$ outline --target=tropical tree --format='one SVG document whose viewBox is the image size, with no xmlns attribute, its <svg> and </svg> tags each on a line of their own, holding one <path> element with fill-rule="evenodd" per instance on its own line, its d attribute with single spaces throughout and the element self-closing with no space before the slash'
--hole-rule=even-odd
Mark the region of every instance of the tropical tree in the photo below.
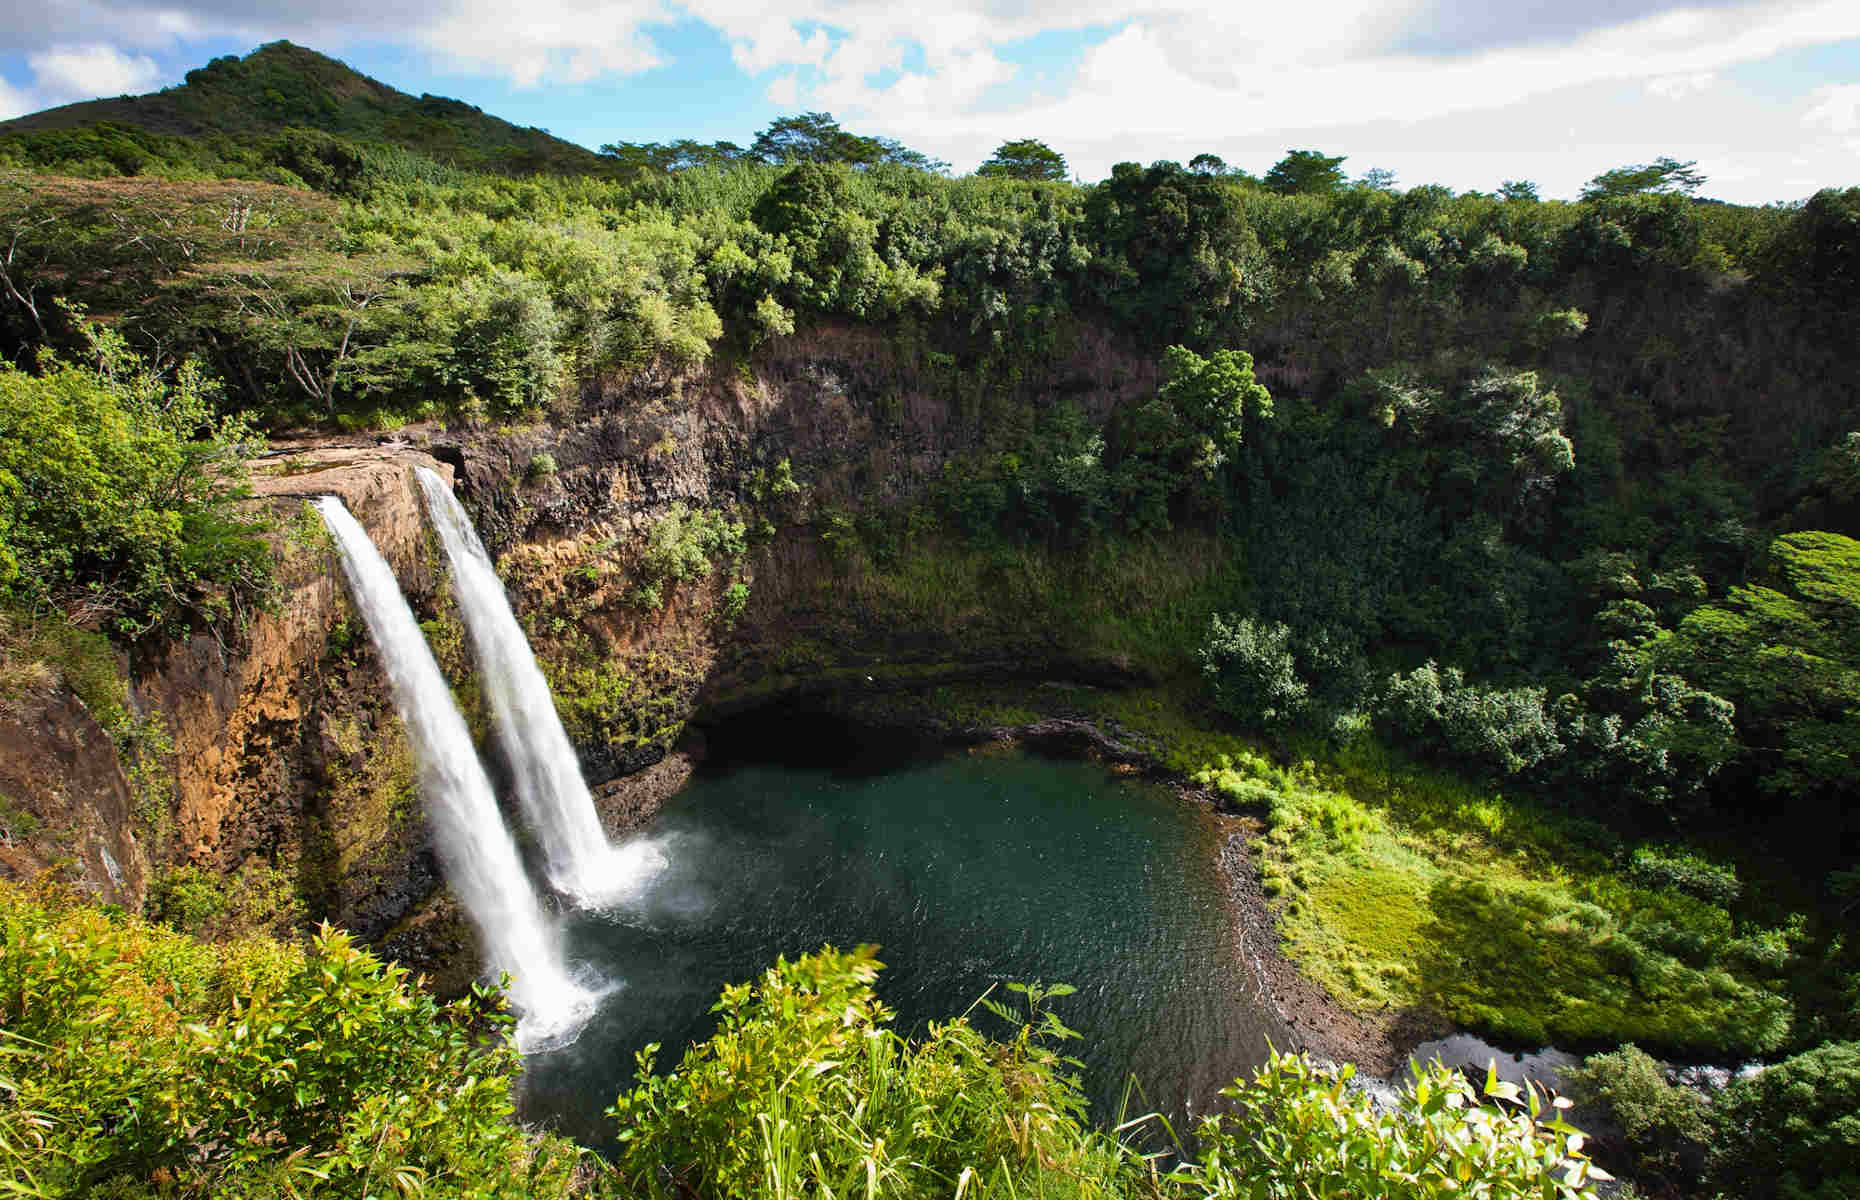
<svg viewBox="0 0 1860 1200">
<path fill-rule="evenodd" d="M 1647 193 L 1692 195 L 1706 181 L 1706 177 L 1695 169 L 1696 161 L 1682 162 L 1663 156 L 1652 163 L 1625 166 L 1606 171 L 1591 179 L 1581 192 L 1581 200 L 1593 200 Z"/>
<path fill-rule="evenodd" d="M 1860 542 L 1832 532 L 1806 531 L 1785 534 L 1770 544 L 1764 576 L 1750 584 L 1734 587 L 1722 600 L 1694 609 L 1681 623 L 1671 653 L 1680 667 L 1735 703 L 1744 739 L 1763 759 L 1760 785 L 1773 795 L 1830 797 L 1841 808 L 1860 786 Z"/>
<path fill-rule="evenodd" d="M 413 294 L 405 261 L 315 254 L 293 263 L 285 270 L 243 265 L 209 282 L 209 290 L 231 310 L 239 327 L 262 356 L 275 362 L 300 395 L 326 416 L 335 416 L 340 397 L 402 378 L 410 355 L 429 360 L 433 349 L 424 339 L 412 336 Z"/>
<path fill-rule="evenodd" d="M 1293 150 L 1272 167 L 1263 179 L 1269 189 L 1282 194 L 1328 194 L 1336 192 L 1344 186 L 1345 176 L 1341 168 L 1346 156 L 1329 156 L 1314 150 Z"/>
<path fill-rule="evenodd" d="M 646 143 L 620 142 L 601 145 L 600 153 L 615 160 L 625 169 L 669 172 L 704 166 L 727 166 L 743 161 L 747 152 L 733 142 L 702 143 L 687 138 L 668 143 Z"/>
<path fill-rule="evenodd" d="M 1064 156 L 1040 141 L 1033 139 L 1023 139 L 1004 143 L 996 149 L 992 157 L 978 167 L 976 174 L 1040 181 L 1059 181 L 1067 178 L 1067 164 Z"/>
<path fill-rule="evenodd" d="M 1118 437 L 1118 462 L 1112 482 L 1126 520 L 1137 529 L 1169 529 L 1171 507 L 1210 510 L 1218 505 L 1220 472 L 1243 443 L 1246 428 L 1271 418 L 1273 398 L 1254 377 L 1252 356 L 1244 351 L 1223 349 L 1205 358 L 1182 346 L 1170 346 L 1162 356 L 1162 383 L 1151 400 L 1135 409 L 1123 420 Z"/>
<path fill-rule="evenodd" d="M 166 380 L 156 375 L 107 327 L 87 325 L 91 363 L 80 366 L 42 354 L 36 375 L 0 361 L 0 601 L 26 610 L 58 609 L 79 623 L 99 625 L 128 638 L 256 603 L 269 582 L 271 560 L 256 523 L 231 503 L 246 492 L 241 454 L 252 438 L 243 420 L 215 413 L 216 388 L 191 361 Z"/>
<path fill-rule="evenodd" d="M 906 147 L 892 139 L 859 135 L 845 130 L 828 112 L 809 112 L 798 115 L 779 118 L 758 134 L 746 156 L 775 166 L 804 162 L 825 163 L 844 163 L 864 167 L 885 163 L 932 171 L 946 170 L 948 164 Z"/>
</svg>

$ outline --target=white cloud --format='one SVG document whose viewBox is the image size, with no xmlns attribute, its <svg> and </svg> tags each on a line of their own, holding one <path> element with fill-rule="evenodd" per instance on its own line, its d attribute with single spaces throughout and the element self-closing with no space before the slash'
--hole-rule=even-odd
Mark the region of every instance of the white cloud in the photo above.
<svg viewBox="0 0 1860 1200">
<path fill-rule="evenodd" d="M 1714 86 L 1719 81 L 1715 72 L 1706 71 L 1687 74 L 1664 76 L 1648 80 L 1645 86 L 1647 92 L 1663 99 L 1678 100 Z"/>
<path fill-rule="evenodd" d="M 28 65 L 33 73 L 33 90 L 41 103 L 56 104 L 98 97 L 140 93 L 149 89 L 159 80 L 161 73 L 155 62 L 146 56 L 129 56 L 112 46 L 99 44 L 57 46 L 28 56 Z"/>
<path fill-rule="evenodd" d="M 0 6 L 0 43 L 23 48 L 57 43 L 73 29 L 110 30 L 112 41 L 139 49 L 168 49 L 210 36 L 256 43 L 285 38 L 332 53 L 362 42 L 392 42 L 425 50 L 445 60 L 452 69 L 503 77 L 520 86 L 580 82 L 609 74 L 633 74 L 661 64 L 646 29 L 675 18 L 668 0 L 525 0 L 516 7 L 498 0 L 301 0 L 257 6 L 242 0 L 43 0 Z"/>
<path fill-rule="evenodd" d="M 1810 97 L 1815 103 L 1804 115 L 1804 123 L 1812 127 L 1821 127 L 1838 134 L 1852 133 L 1860 129 L 1860 84 L 1829 85 L 1819 89 Z"/>
<path fill-rule="evenodd" d="M 874 110 L 891 98 L 871 77 L 912 64 L 894 83 L 908 97 L 921 92 L 940 116 L 974 102 L 1011 74 L 1002 48 L 1037 33 L 1110 29 L 1117 34 L 1097 54 L 1104 69 L 1122 62 L 1161 72 L 1152 79 L 1114 81 L 1125 91 L 1214 102 L 1214 108 L 1174 109 L 1177 119 L 1213 127 L 1236 103 L 1252 122 L 1297 123 L 1314 101 L 1323 113 L 1360 112 L 1364 103 L 1397 120 L 1414 120 L 1458 108 L 1496 105 L 1577 79 L 1635 78 L 1660 95 L 1683 94 L 1725 66 L 1795 47 L 1860 36 L 1860 7 L 1849 0 L 1566 0 L 1552 13 L 1540 6 L 1491 6 L 1483 0 L 1310 0 L 1295 5 L 1233 0 L 943 0 L 932 8 L 880 0 L 529 0 L 514 8 L 500 0 L 287 0 L 255 10 L 248 0 L 45 0 L 0 11 L 0 43 L 27 48 L 56 41 L 71 29 L 111 29 L 120 44 L 142 48 L 211 36 L 266 40 L 282 36 L 334 51 L 361 41 L 392 41 L 424 48 L 466 67 L 531 86 L 637 72 L 662 63 L 649 26 L 689 15 L 724 35 L 740 67 L 754 75 L 802 69 L 801 90 Z"/>
<path fill-rule="evenodd" d="M 40 107 L 28 94 L 14 87 L 5 80 L 0 78 L 0 121 L 31 112 Z"/>
<path fill-rule="evenodd" d="M 772 81 L 766 90 L 766 95 L 770 102 L 780 107 L 791 108 L 798 106 L 799 92 L 797 78 L 792 74 L 786 74 Z"/>
<path fill-rule="evenodd" d="M 526 0 L 517 10 L 498 4 L 495 17 L 481 4 L 454 5 L 440 10 L 443 16 L 411 31 L 419 45 L 449 60 L 448 66 L 503 75 L 522 88 L 551 83 L 582 83 L 609 74 L 632 75 L 659 65 L 662 60 L 644 34 L 642 25 L 667 18 L 667 11 L 654 0 L 623 0 L 589 3 L 584 0 Z"/>
</svg>

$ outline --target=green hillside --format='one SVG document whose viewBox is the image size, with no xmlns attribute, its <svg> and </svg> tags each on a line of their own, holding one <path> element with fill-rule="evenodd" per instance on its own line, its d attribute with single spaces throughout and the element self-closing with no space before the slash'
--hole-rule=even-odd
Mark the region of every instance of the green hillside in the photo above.
<svg viewBox="0 0 1860 1200">
<path fill-rule="evenodd" d="M 432 95 L 412 96 L 356 72 L 342 62 L 283 40 L 262 46 L 245 57 L 225 56 L 187 73 L 185 84 L 142 96 L 91 100 L 0 122 L 0 138 L 29 161 L 69 160 L 72 137 L 95 139 L 100 157 L 122 169 L 141 155 L 150 161 L 192 161 L 205 170 L 218 167 L 216 160 L 237 159 L 236 147 L 276 137 L 289 129 L 310 128 L 360 142 L 406 150 L 446 165 L 511 174 L 599 172 L 609 165 L 599 155 L 537 129 L 516 126 L 457 100 Z"/>
</svg>

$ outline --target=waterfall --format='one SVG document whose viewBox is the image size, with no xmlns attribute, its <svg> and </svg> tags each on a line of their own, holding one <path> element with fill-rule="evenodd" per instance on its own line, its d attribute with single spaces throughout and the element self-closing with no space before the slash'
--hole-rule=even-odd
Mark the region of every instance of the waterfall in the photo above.
<svg viewBox="0 0 1860 1200">
<path fill-rule="evenodd" d="M 322 497 L 316 503 L 339 548 L 345 573 L 389 678 L 392 694 L 414 752 L 419 782 L 448 882 L 478 928 L 489 967 L 511 974 L 510 1001 L 519 1014 L 518 1045 L 524 1051 L 567 1044 L 593 1012 L 598 997 L 571 979 L 496 805 L 494 795 L 462 717 L 391 570 L 363 528 L 336 497 Z"/>
<path fill-rule="evenodd" d="M 663 862 L 657 851 L 643 842 L 611 847 L 605 836 L 571 744 L 556 711 L 551 692 L 510 606 L 502 584 L 466 512 L 440 475 L 424 467 L 415 469 L 451 565 L 455 596 L 473 644 L 498 739 L 512 772 L 519 803 L 542 848 L 550 880 L 558 890 L 581 903 L 614 898 L 633 890 Z"/>
</svg>

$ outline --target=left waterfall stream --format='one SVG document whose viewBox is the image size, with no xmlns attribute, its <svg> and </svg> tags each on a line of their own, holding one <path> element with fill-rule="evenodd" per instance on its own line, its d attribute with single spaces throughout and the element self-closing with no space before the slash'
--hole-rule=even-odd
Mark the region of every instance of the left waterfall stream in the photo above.
<svg viewBox="0 0 1860 1200">
<path fill-rule="evenodd" d="M 367 533 L 338 497 L 321 497 L 315 502 L 337 545 L 350 588 L 388 676 L 391 692 L 414 753 L 419 785 L 447 881 L 477 929 L 488 968 L 510 974 L 509 1000 L 518 1014 L 517 1045 L 525 1053 L 562 1047 L 574 1041 L 612 985 L 576 976 L 562 954 L 560 934 L 547 918 L 527 876 L 463 717 L 392 572 Z"/>
</svg>

